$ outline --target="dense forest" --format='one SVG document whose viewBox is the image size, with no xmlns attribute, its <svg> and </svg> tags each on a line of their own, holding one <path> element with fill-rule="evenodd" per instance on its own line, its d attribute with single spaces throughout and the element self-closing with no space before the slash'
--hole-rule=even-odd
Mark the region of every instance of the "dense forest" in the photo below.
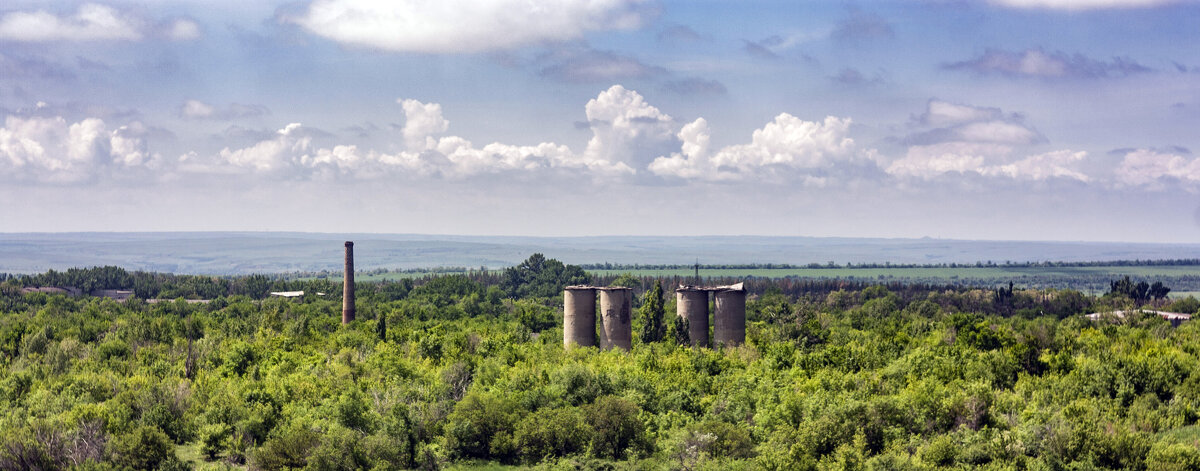
<svg viewBox="0 0 1200 471">
<path fill-rule="evenodd" d="M 1175 329 L 1154 314 L 1091 322 L 1079 314 L 1152 304 L 1171 311 L 1197 313 L 1200 303 L 1192 297 L 1170 302 L 1127 280 L 1115 280 L 1104 297 L 1073 291 L 888 284 L 831 280 L 750 280 L 745 346 L 691 349 L 678 343 L 671 280 L 589 276 L 580 268 L 537 255 L 508 270 L 357 284 L 358 320 L 341 325 L 341 285 L 329 280 L 282 280 L 259 276 L 228 278 L 129 272 L 112 266 L 17 277 L 0 282 L 0 469 L 430 469 L 511 465 L 551 469 L 1109 469 L 1200 470 L 1200 327 L 1190 321 Z M 661 321 L 663 335 L 636 335 L 632 352 L 562 347 L 562 286 L 581 283 L 626 285 L 638 292 L 634 332 L 653 332 Z M 123 302 L 97 297 L 20 292 L 23 286 L 71 286 L 92 289 L 133 289 L 135 296 Z M 266 298 L 276 290 L 305 290 L 301 299 Z M 655 298 L 657 281 L 667 288 L 665 303 Z"/>
</svg>

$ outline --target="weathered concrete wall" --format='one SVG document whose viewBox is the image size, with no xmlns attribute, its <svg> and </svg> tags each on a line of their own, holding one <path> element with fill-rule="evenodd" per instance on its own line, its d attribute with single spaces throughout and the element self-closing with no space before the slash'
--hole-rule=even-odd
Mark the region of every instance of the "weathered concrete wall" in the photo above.
<svg viewBox="0 0 1200 471">
<path fill-rule="evenodd" d="M 596 346 L 596 292 L 595 288 L 573 287 L 567 287 L 564 292 L 564 346 L 568 347 L 573 344 L 581 346 Z"/>
<path fill-rule="evenodd" d="M 714 344 L 739 345 L 745 342 L 745 312 L 746 292 L 742 290 L 721 290 L 715 292 L 714 335 Z"/>
<path fill-rule="evenodd" d="M 356 313 L 355 309 L 354 276 L 353 241 L 346 241 L 344 245 L 345 247 L 345 258 L 343 304 L 342 323 L 347 324 L 353 321 Z"/>
<path fill-rule="evenodd" d="M 617 287 L 599 288 L 600 308 L 603 334 L 601 338 L 600 347 L 604 349 L 619 348 L 629 352 L 632 342 L 632 289 Z"/>
<path fill-rule="evenodd" d="M 680 288 L 676 290 L 677 296 L 677 315 L 688 321 L 688 333 L 692 346 L 708 347 L 709 343 L 709 296 L 708 291 L 696 288 Z"/>
</svg>

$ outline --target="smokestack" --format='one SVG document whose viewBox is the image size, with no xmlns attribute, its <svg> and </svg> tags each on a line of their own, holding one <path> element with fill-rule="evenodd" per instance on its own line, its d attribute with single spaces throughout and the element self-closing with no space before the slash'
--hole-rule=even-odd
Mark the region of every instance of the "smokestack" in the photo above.
<svg viewBox="0 0 1200 471">
<path fill-rule="evenodd" d="M 343 299 L 343 304 L 342 323 L 347 324 L 351 322 L 355 319 L 354 271 L 353 250 L 353 241 L 345 241 L 345 248 L 344 288 Z"/>
</svg>

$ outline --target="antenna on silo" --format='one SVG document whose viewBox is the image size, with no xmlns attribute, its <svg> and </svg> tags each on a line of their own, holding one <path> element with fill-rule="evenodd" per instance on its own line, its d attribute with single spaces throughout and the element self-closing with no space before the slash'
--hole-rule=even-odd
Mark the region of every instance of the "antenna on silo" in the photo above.
<svg viewBox="0 0 1200 471">
<path fill-rule="evenodd" d="M 695 266 L 694 264 L 695 272 L 695 284 L 696 286 L 700 286 L 701 282 L 699 274 L 699 269 L 698 256 L 695 261 Z"/>
</svg>

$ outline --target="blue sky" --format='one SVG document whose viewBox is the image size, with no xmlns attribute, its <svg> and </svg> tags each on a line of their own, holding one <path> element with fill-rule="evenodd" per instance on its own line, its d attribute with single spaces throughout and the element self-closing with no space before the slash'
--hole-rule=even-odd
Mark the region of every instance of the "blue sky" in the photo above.
<svg viewBox="0 0 1200 471">
<path fill-rule="evenodd" d="M 1200 3 L 1163 0 L 912 0 L 836 2 L 589 0 L 202 2 L 13 2 L 0 5 L 0 168 L 0 232 L 250 230 L 506 235 L 723 234 L 987 239 L 1194 242 L 1200 232 L 1200 27 Z"/>
</svg>

